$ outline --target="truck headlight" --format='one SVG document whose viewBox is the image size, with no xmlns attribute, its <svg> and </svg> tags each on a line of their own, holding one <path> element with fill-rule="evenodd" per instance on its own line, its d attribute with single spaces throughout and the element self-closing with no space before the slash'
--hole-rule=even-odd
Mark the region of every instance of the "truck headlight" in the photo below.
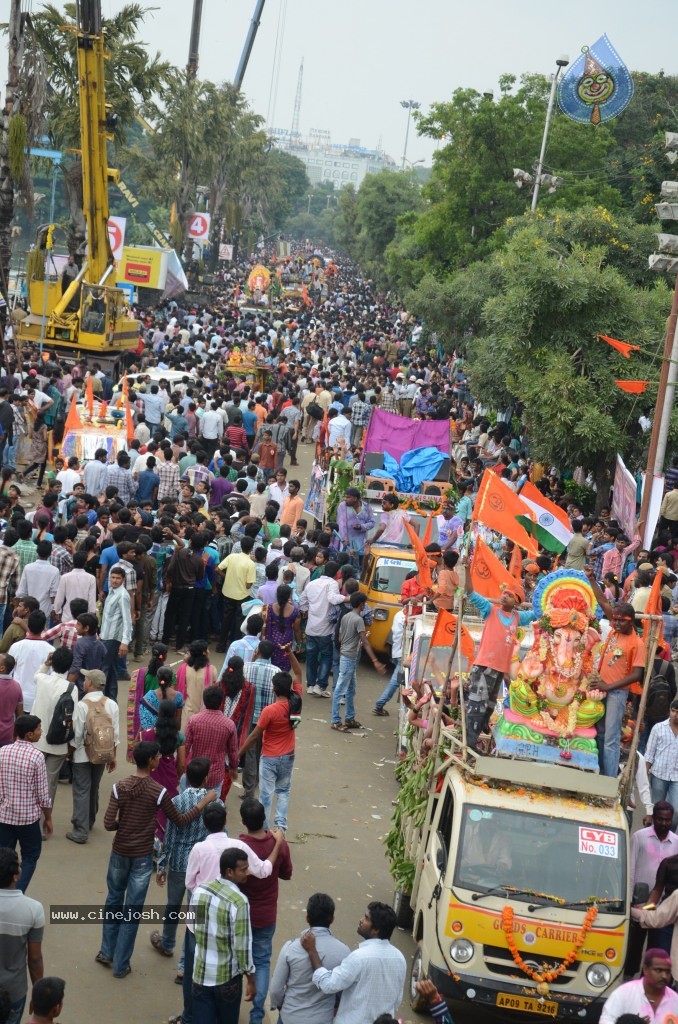
<svg viewBox="0 0 678 1024">
<path fill-rule="evenodd" d="M 474 946 L 469 940 L 461 938 L 455 940 L 450 947 L 450 956 L 456 963 L 465 964 L 469 962 L 474 957 Z"/>
<path fill-rule="evenodd" d="M 586 969 L 586 976 L 587 980 L 592 987 L 603 988 L 609 984 L 611 977 L 610 969 L 604 963 L 593 963 Z"/>
<path fill-rule="evenodd" d="M 374 620 L 379 621 L 386 621 L 388 618 L 388 611 L 382 608 L 378 608 L 374 610 L 373 616 Z"/>
</svg>

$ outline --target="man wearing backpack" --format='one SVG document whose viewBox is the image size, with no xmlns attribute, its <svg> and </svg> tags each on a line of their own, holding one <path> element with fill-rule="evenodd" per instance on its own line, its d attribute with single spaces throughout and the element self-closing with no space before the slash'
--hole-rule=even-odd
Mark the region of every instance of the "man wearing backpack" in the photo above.
<svg viewBox="0 0 678 1024">
<path fill-rule="evenodd" d="M 73 717 L 78 698 L 77 686 L 67 678 L 73 656 L 69 648 L 61 647 L 52 652 L 35 676 L 36 691 L 32 712 L 43 722 L 43 730 L 35 745 L 44 755 L 47 772 L 50 801 L 53 808 L 58 785 L 59 774 L 68 754 L 68 744 L 73 738 Z"/>
<path fill-rule="evenodd" d="M 97 817 L 99 803 L 99 788 L 104 771 L 113 772 L 116 766 L 116 755 L 119 742 L 119 706 L 114 700 L 104 694 L 106 676 L 101 669 L 83 670 L 84 682 L 84 694 L 77 706 L 74 719 L 72 796 L 73 796 L 72 830 L 66 833 L 66 838 L 77 844 L 85 844 Z"/>
</svg>

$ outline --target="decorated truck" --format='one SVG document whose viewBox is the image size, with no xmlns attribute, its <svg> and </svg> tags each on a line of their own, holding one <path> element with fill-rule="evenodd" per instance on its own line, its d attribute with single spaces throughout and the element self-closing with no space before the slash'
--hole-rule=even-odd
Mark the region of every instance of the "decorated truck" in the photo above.
<svg viewBox="0 0 678 1024">
<path fill-rule="evenodd" d="M 404 671 L 396 773 L 402 786 L 386 843 L 395 885 L 394 904 L 400 926 L 411 928 L 416 944 L 410 975 L 410 995 L 414 1009 L 422 1009 L 415 983 L 428 977 L 461 1016 L 469 1003 L 502 1020 L 531 1016 L 597 1022 L 605 999 L 623 979 L 630 916 L 629 823 L 625 809 L 633 778 L 637 733 L 620 778 L 601 776 L 591 751 L 591 729 L 602 709 L 588 656 L 595 602 L 582 573 L 552 574 L 537 600 L 540 617 L 532 637 L 523 636 L 510 682 L 494 713 L 487 753 L 479 754 L 466 745 L 463 696 L 480 623 L 443 614 L 411 615 L 406 624 L 403 654 Z M 650 622 L 649 649 L 652 666 L 656 623 Z M 572 758 L 572 748 L 580 750 L 583 759 Z"/>
</svg>

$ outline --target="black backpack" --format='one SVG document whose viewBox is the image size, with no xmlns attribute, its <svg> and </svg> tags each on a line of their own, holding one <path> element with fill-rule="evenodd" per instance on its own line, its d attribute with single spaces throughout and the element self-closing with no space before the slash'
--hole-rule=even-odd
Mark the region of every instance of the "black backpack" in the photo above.
<svg viewBox="0 0 678 1024">
<path fill-rule="evenodd" d="M 46 742 L 51 745 L 57 745 L 68 743 L 74 739 L 73 717 L 75 708 L 75 702 L 71 693 L 76 687 L 76 683 L 72 683 L 70 687 L 58 698 L 46 736 Z"/>
<path fill-rule="evenodd" d="M 670 686 L 666 677 L 669 665 L 666 661 L 662 660 L 658 669 L 651 678 L 649 685 L 645 713 L 645 718 L 648 728 L 668 719 L 672 697 Z"/>
<path fill-rule="evenodd" d="M 317 402 L 312 402 L 307 406 L 306 411 L 307 415 L 311 418 L 318 421 L 324 419 L 324 410 Z"/>
</svg>

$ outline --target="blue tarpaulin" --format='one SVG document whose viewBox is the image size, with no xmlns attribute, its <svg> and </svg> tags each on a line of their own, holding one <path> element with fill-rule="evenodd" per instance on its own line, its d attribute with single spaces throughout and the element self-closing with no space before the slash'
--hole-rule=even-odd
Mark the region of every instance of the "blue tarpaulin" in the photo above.
<svg viewBox="0 0 678 1024">
<path fill-rule="evenodd" d="M 396 482 L 397 490 L 406 493 L 419 493 L 422 482 L 428 480 L 433 480 L 448 456 L 433 447 L 422 447 L 403 454 L 399 465 L 395 459 L 386 452 L 383 458 L 383 469 L 376 469 L 372 471 L 371 476 L 386 478 L 393 478 Z"/>
</svg>

